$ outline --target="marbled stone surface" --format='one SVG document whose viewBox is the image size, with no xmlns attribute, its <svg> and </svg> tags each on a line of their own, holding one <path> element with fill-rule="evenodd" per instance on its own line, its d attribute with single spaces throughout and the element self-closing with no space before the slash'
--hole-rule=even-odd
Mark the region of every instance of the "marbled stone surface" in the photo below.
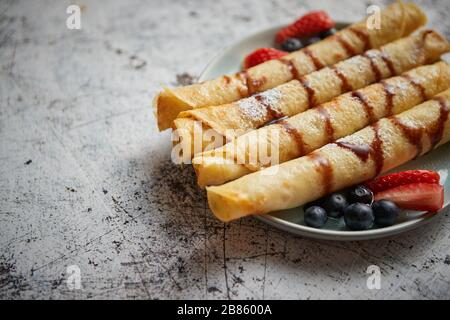
<svg viewBox="0 0 450 320">
<path fill-rule="evenodd" d="M 223 47 L 259 30 L 290 20 L 311 9 L 324 8 L 337 20 L 359 21 L 370 1 L 303 1 L 299 0 L 197 1 L 81 1 L 82 30 L 67 30 L 66 23 L 68 1 L 14 1 L 0 0 L 0 298 L 65 298 L 196 299 L 231 298 L 257 299 L 402 298 L 439 299 L 450 298 L 450 219 L 446 210 L 434 223 L 396 237 L 381 240 L 342 243 L 295 237 L 267 226 L 250 218 L 224 225 L 213 218 L 206 205 L 204 193 L 197 188 L 191 167 L 180 168 L 171 164 L 169 132 L 158 133 L 150 106 L 152 98 L 162 85 L 177 85 L 199 75 L 209 59 Z M 418 1 L 428 14 L 431 26 L 450 37 L 450 3 L 446 0 Z M 379 265 L 382 274 L 380 290 L 367 290 L 367 266 Z M 72 265 L 80 267 L 82 290 L 71 290 L 66 286 L 67 268 Z"/>
</svg>

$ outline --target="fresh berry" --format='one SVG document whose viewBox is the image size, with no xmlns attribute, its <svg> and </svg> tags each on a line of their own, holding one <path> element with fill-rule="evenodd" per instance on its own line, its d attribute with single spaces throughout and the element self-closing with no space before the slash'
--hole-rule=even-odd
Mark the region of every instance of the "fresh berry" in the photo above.
<svg viewBox="0 0 450 320">
<path fill-rule="evenodd" d="M 410 183 L 412 184 L 403 185 L 375 194 L 375 201 L 383 199 L 393 201 L 398 206 L 405 209 L 420 211 L 438 212 L 443 206 L 444 196 L 444 190 L 441 185 L 434 183 Z"/>
<path fill-rule="evenodd" d="M 320 228 L 324 226 L 327 221 L 328 218 L 325 210 L 322 208 L 318 206 L 313 206 L 308 208 L 305 212 L 304 219 L 306 225 L 312 227 L 316 228 Z"/>
<path fill-rule="evenodd" d="M 349 203 L 355 203 L 359 202 L 360 203 L 371 204 L 373 200 L 373 194 L 371 190 L 364 186 L 360 185 L 349 190 L 347 196 Z"/>
<path fill-rule="evenodd" d="M 245 58 L 243 66 L 244 66 L 244 70 L 257 65 L 269 60 L 281 58 L 287 54 L 287 52 L 282 51 L 272 48 L 261 48 L 256 50 L 250 54 Z"/>
<path fill-rule="evenodd" d="M 369 189 L 376 193 L 400 186 L 409 184 L 414 183 L 426 183 L 437 184 L 439 183 L 440 177 L 438 173 L 434 171 L 428 170 L 408 170 L 410 171 L 405 171 L 391 174 L 377 178 L 366 183 Z"/>
<path fill-rule="evenodd" d="M 302 48 L 303 46 L 302 42 L 299 39 L 295 38 L 288 38 L 282 43 L 281 47 L 284 51 L 291 52 L 296 51 Z"/>
<path fill-rule="evenodd" d="M 314 37 L 309 37 L 305 39 L 304 39 L 303 43 L 306 47 L 307 46 L 311 45 L 322 40 L 321 38 L 317 36 L 312 36 Z"/>
<path fill-rule="evenodd" d="M 372 208 L 375 219 L 375 223 L 380 226 L 384 227 L 393 225 L 396 221 L 400 210 L 394 202 L 387 200 L 380 200 L 376 201 L 372 204 Z"/>
<path fill-rule="evenodd" d="M 323 39 L 330 36 L 335 34 L 338 31 L 335 28 L 331 28 L 325 31 L 321 32 L 319 36 Z"/>
<path fill-rule="evenodd" d="M 303 206 L 303 210 L 306 212 L 307 209 L 314 206 L 322 207 L 323 209 L 323 199 L 319 199 L 308 203 Z"/>
<path fill-rule="evenodd" d="M 343 194 L 339 193 L 333 193 L 323 199 L 322 205 L 325 210 L 330 217 L 337 218 L 341 217 L 345 208 L 346 208 L 348 203 L 347 202 L 346 198 Z"/>
<path fill-rule="evenodd" d="M 367 230 L 373 225 L 374 219 L 373 211 L 369 205 L 360 203 L 354 203 L 345 208 L 344 213 L 344 219 L 347 227 L 352 230 Z"/>
<path fill-rule="evenodd" d="M 327 30 L 333 28 L 335 24 L 326 12 L 322 11 L 313 11 L 305 15 L 300 18 L 293 23 L 279 31 L 276 36 L 276 43 L 281 44 L 288 38 L 296 38 L 307 37 Z"/>
</svg>

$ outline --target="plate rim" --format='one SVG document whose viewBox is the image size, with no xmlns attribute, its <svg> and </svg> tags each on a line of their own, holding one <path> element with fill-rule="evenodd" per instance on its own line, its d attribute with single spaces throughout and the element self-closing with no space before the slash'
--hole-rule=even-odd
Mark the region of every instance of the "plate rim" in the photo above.
<svg viewBox="0 0 450 320">
<path fill-rule="evenodd" d="M 320 229 L 310 227 L 285 220 L 277 217 L 270 213 L 262 215 L 253 215 L 251 217 L 278 229 L 288 232 L 295 235 L 324 240 L 351 241 L 356 241 L 378 239 L 401 234 L 427 224 L 434 220 L 443 213 L 442 212 L 445 208 L 437 213 L 426 213 L 412 220 L 402 222 L 389 227 L 379 228 L 360 231 Z M 224 48 L 211 58 L 203 70 L 198 78 L 198 83 L 210 79 L 207 75 L 212 72 L 218 62 L 231 51 L 253 38 L 264 33 L 274 32 L 285 26 L 285 24 L 275 25 L 256 32 L 252 33 Z M 349 25 L 353 22 L 345 21 L 336 21 L 337 30 Z"/>
</svg>

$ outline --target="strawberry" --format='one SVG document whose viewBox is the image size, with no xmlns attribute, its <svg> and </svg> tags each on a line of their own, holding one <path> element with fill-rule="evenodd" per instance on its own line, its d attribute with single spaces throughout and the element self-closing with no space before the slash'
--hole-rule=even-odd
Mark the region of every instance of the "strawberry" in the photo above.
<svg viewBox="0 0 450 320">
<path fill-rule="evenodd" d="M 250 54 L 246 57 L 243 64 L 245 70 L 246 69 L 262 63 L 269 60 L 281 58 L 287 54 L 287 52 L 286 52 L 271 48 L 261 48 L 256 50 Z"/>
<path fill-rule="evenodd" d="M 375 195 L 375 201 L 383 199 L 392 201 L 398 206 L 405 209 L 420 211 L 436 212 L 442 209 L 444 200 L 444 191 L 443 186 L 433 183 L 410 183 L 412 184 L 403 185 L 380 192 Z"/>
<path fill-rule="evenodd" d="M 279 31 L 276 36 L 276 43 L 280 44 L 284 42 L 287 38 L 296 38 L 307 37 L 330 29 L 334 27 L 335 25 L 334 21 L 332 20 L 326 12 L 321 10 L 322 11 L 313 11 L 303 16 L 297 20 L 293 23 Z"/>
<path fill-rule="evenodd" d="M 428 170 L 410 170 L 408 171 L 400 172 L 386 175 L 381 177 L 376 178 L 366 183 L 367 187 L 372 190 L 372 192 L 376 193 L 393 188 L 403 185 L 414 183 L 424 183 L 439 184 L 440 177 L 438 173 L 434 171 Z"/>
</svg>

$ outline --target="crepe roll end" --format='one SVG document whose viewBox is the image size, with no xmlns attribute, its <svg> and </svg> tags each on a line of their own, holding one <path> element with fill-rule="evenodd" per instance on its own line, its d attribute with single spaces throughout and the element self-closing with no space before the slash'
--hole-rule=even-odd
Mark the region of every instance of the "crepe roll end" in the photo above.
<svg viewBox="0 0 450 320">
<path fill-rule="evenodd" d="M 428 63 L 438 60 L 441 55 L 450 51 L 450 43 L 446 39 L 446 38 L 439 33 L 433 30 L 428 29 L 420 32 L 424 43 L 425 50 L 429 53 L 428 55 L 429 59 L 425 62 Z"/>
<path fill-rule="evenodd" d="M 414 23 L 406 24 L 405 23 L 406 30 L 404 30 L 404 35 L 409 34 L 413 32 L 418 27 L 425 25 L 428 21 L 428 19 L 425 13 L 419 6 L 412 2 L 406 3 L 399 1 L 398 2 L 402 5 L 405 12 L 409 13 L 409 17 L 414 20 Z"/>
<path fill-rule="evenodd" d="M 194 158 L 192 163 L 197 176 L 198 184 L 202 189 L 208 186 L 220 185 L 226 182 L 234 180 L 251 172 L 248 168 L 241 164 L 237 164 L 234 160 L 223 157 L 217 157 L 204 155 L 202 155 Z"/>
<path fill-rule="evenodd" d="M 192 109 L 191 105 L 179 98 L 172 90 L 168 88 L 164 88 L 162 92 L 156 96 L 154 102 L 154 106 L 156 110 L 156 116 L 159 130 L 163 131 L 172 127 L 173 122 L 180 112 Z"/>
<path fill-rule="evenodd" d="M 250 200 L 245 198 L 237 192 L 220 190 L 220 192 L 216 192 L 216 187 L 206 187 L 208 203 L 209 207 L 213 213 L 217 218 L 223 222 L 229 222 L 233 220 L 241 218 L 251 214 L 255 214 L 255 205 Z"/>
</svg>

